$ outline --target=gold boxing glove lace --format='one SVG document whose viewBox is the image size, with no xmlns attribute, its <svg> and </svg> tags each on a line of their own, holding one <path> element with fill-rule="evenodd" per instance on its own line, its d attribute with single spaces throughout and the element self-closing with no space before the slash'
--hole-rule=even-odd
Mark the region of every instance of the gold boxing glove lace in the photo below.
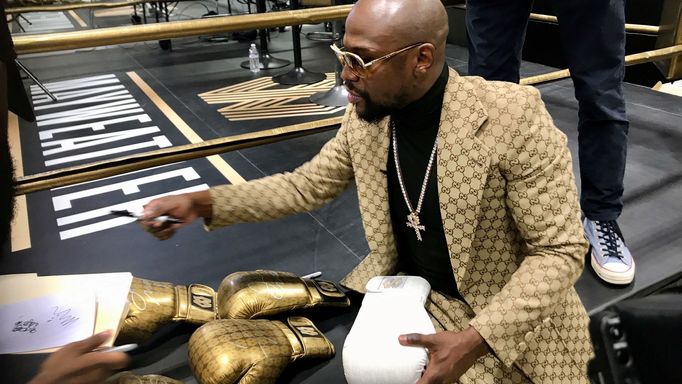
<svg viewBox="0 0 682 384">
<path fill-rule="evenodd" d="M 274 383 L 288 363 L 305 358 L 331 358 L 334 354 L 334 347 L 329 341 L 314 325 L 311 321 L 303 317 L 289 317 L 285 323 L 279 321 L 231 319 L 213 321 L 200 327 L 190 338 L 188 352 L 190 366 L 200 384 L 263 384 Z"/>
<path fill-rule="evenodd" d="M 173 321 L 183 321 L 195 324 L 203 324 L 216 318 L 215 303 L 215 291 L 206 285 L 194 284 L 187 286 L 149 280 L 134 277 L 131 286 L 128 296 L 128 312 L 124 320 L 117 339 L 118 343 L 139 342 L 148 338 L 162 326 Z"/>
<path fill-rule="evenodd" d="M 259 318 L 297 309 L 318 306 L 334 306 L 345 307 L 349 306 L 350 302 L 346 295 L 332 282 L 320 280 L 303 279 L 291 273 L 260 270 L 245 272 L 237 272 L 229 275 L 222 282 L 218 291 L 218 318 L 246 319 Z"/>
<path fill-rule="evenodd" d="M 158 375 L 147 375 L 139 376 L 127 371 L 125 372 L 117 373 L 105 381 L 105 384 L 183 384 L 183 382 L 178 380 Z"/>
</svg>

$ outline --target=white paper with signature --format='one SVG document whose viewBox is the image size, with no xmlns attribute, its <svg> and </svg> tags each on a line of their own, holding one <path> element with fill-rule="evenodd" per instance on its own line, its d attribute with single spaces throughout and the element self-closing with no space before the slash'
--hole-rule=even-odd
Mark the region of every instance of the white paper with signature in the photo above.
<svg viewBox="0 0 682 384">
<path fill-rule="evenodd" d="M 44 296 L 29 300 L 0 306 L 0 353 L 18 353 L 62 346 L 68 343 L 86 338 L 93 334 L 96 311 L 95 295 L 76 294 L 64 294 Z"/>
</svg>

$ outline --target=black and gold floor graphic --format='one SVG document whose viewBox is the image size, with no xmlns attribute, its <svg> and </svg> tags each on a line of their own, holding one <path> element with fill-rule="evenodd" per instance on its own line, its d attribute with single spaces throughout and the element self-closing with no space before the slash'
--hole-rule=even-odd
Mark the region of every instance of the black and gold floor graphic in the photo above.
<svg viewBox="0 0 682 384">
<path fill-rule="evenodd" d="M 36 155 L 17 163 L 18 174 L 33 173 L 167 147 L 177 144 L 202 142 L 202 138 L 135 72 L 113 73 L 48 83 L 48 87 L 61 100 L 54 104 L 36 85 L 30 88 L 36 114 L 37 135 L 30 135 L 35 131 L 18 128 L 16 118 L 12 123 L 12 141 L 36 148 L 22 150 L 24 156 L 17 152 L 14 157 L 21 159 L 28 153 Z M 50 198 L 55 227 L 45 229 L 57 235 L 61 241 L 107 231 L 132 223 L 133 219 L 109 216 L 109 211 L 119 209 L 140 211 L 145 203 L 153 198 L 169 194 L 189 192 L 209 188 L 203 178 L 214 178 L 215 170 L 223 177 L 222 182 L 241 183 L 245 180 L 221 156 L 211 156 L 206 159 L 213 166 L 200 173 L 190 161 L 181 167 L 177 164 L 51 190 Z M 31 248 L 31 231 L 26 231 L 27 213 L 23 196 L 19 205 L 17 225 L 13 231 L 12 251 Z M 174 188 L 165 187 L 161 190 L 156 186 L 167 185 L 171 180 Z M 40 220 L 35 222 L 42 226 L 51 221 Z M 38 240 L 46 240 L 43 235 Z"/>
<path fill-rule="evenodd" d="M 273 81 L 271 77 L 264 77 L 199 94 L 198 96 L 208 104 L 232 104 L 217 110 L 228 120 L 235 121 L 269 119 L 279 119 L 287 117 L 320 116 L 330 115 L 343 111 L 346 107 L 334 107 L 318 105 L 309 101 L 309 97 L 319 92 L 327 91 L 335 85 L 335 78 L 334 73 L 327 73 L 327 78 L 317 83 L 292 86 L 283 86 Z"/>
<path fill-rule="evenodd" d="M 94 269 L 130 270 L 141 275 L 158 274 L 158 279 L 185 279 L 185 272 L 195 270 L 197 281 L 218 282 L 234 268 L 212 269 L 208 276 L 202 268 L 179 268 L 174 259 L 192 260 L 198 251 L 207 260 L 219 260 L 233 253 L 261 255 L 250 260 L 239 255 L 237 264 L 249 268 L 261 268 L 268 265 L 301 269 L 302 274 L 325 260 L 331 261 L 325 275 L 341 277 L 360 259 L 364 246 L 359 226 L 345 224 L 357 214 L 354 202 L 354 191 L 350 190 L 336 204 L 309 215 L 301 215 L 286 220 L 299 223 L 293 231 L 268 230 L 272 235 L 262 241 L 257 232 L 245 235 L 240 226 L 207 235 L 199 223 L 182 231 L 174 244 L 156 241 L 137 227 L 132 219 L 110 216 L 109 211 L 119 209 L 140 210 L 145 203 L 155 197 L 198 190 L 225 183 L 237 183 L 283 170 L 290 170 L 313 156 L 335 132 L 327 132 L 282 143 L 149 169 L 26 195 L 18 197 L 17 218 L 13 224 L 12 239 L 6 246 L 8 264 L 2 266 L 8 272 L 27 268 L 45 274 L 67 271 L 77 265 L 76 273 Z M 205 123 L 210 115 L 223 119 L 209 104 L 200 110 L 186 107 L 184 98 L 176 97 L 146 69 L 103 72 L 96 69 L 108 64 L 97 63 L 85 76 L 59 76 L 53 81 L 43 74 L 48 88 L 60 98 L 59 102 L 52 102 L 35 84 L 28 87 L 38 120 L 33 124 L 13 118 L 10 122 L 10 133 L 18 176 L 26 175 L 215 138 L 224 134 Z M 293 252 L 276 244 L 284 244 L 291 238 L 308 245 L 306 250 Z M 254 125 L 266 129 L 288 124 L 266 118 L 268 124 Z M 103 53 L 96 51 L 76 53 L 87 60 Z M 270 243 L 273 251 L 264 252 L 260 249 Z M 273 161 L 273 152 L 287 160 Z M 264 263 L 272 254 L 282 254 Z M 52 61 L 51 56 L 36 60 Z"/>
<path fill-rule="evenodd" d="M 15 34 L 34 34 L 52 32 L 61 32 L 73 30 L 75 25 L 80 24 L 77 20 L 83 21 L 75 12 L 34 12 L 24 13 L 9 25 L 11 29 Z M 72 18 L 76 23 L 72 23 Z M 77 19 L 72 16 L 76 15 Z"/>
<path fill-rule="evenodd" d="M 16 117 L 11 121 L 10 130 L 19 176 L 123 156 L 186 143 L 198 143 L 204 140 L 134 71 L 123 73 L 111 73 L 46 83 L 47 88 L 59 98 L 59 102 L 53 102 L 36 84 L 29 87 L 36 115 L 38 135 L 25 135 L 33 130 L 20 130 Z M 113 210 L 127 209 L 131 211 L 141 211 L 144 204 L 154 198 L 170 194 L 190 192 L 208 188 L 208 184 L 201 182 L 202 176 L 191 166 L 180 168 L 174 165 L 109 178 L 107 182 L 99 181 L 53 189 L 51 193 L 52 207 L 56 218 L 54 232 L 63 240 L 84 236 L 122 226 L 134 222 L 132 218 L 112 217 L 108 213 Z M 18 202 L 17 217 L 12 233 L 12 252 L 32 247 L 25 196 L 21 196 Z M 307 97 L 313 93 L 329 89 L 332 83 L 328 80 L 309 86 L 300 86 L 266 92 L 272 96 L 268 99 L 283 103 Z M 264 89 L 273 86 L 271 78 L 266 77 L 222 89 L 230 92 L 239 106 L 262 102 L 245 90 Z M 244 182 L 244 178 L 221 157 L 216 155 L 205 158 L 222 177 L 231 184 Z M 296 104 L 289 104 L 270 114 L 263 111 L 258 112 L 263 120 L 282 117 L 317 115 L 309 111 L 301 113 Z M 84 210 L 78 209 L 81 201 L 103 201 L 100 196 L 112 196 L 117 193 L 135 198 L 118 200 Z M 176 188 L 142 195 L 140 190 L 155 191 L 154 185 L 163 183 L 167 180 L 184 180 Z M 23 159 L 20 142 L 25 147 L 33 144 L 41 150 L 27 149 L 23 153 L 41 153 L 37 158 Z M 240 102 L 240 92 L 234 90 L 243 90 L 246 95 Z M 334 108 L 331 113 L 342 112 L 342 108 Z"/>
<path fill-rule="evenodd" d="M 18 129 L 16 118 L 11 122 L 11 136 L 14 143 L 22 142 L 24 158 L 29 154 L 34 155 L 24 159 L 18 152 L 14 157 L 21 160 L 17 167 L 18 173 L 23 174 L 55 169 L 162 148 L 185 142 L 203 141 L 147 84 L 136 72 L 112 73 L 47 83 L 47 87 L 60 99 L 56 104 L 37 86 L 31 86 L 30 91 L 37 120 L 35 125 L 38 130 Z M 194 165 L 174 165 L 127 174 L 93 182 L 53 189 L 49 192 L 51 203 L 50 215 L 42 211 L 42 219 L 35 219 L 41 227 L 51 222 L 55 225 L 44 229 L 50 235 L 34 236 L 26 229 L 34 220 L 29 220 L 25 197 L 21 198 L 17 215 L 19 219 L 12 233 L 12 251 L 30 248 L 32 243 L 45 241 L 54 233 L 63 241 L 109 230 L 131 223 L 133 219 L 109 216 L 110 209 L 125 209 L 140 211 L 143 205 L 152 198 L 168 194 L 195 191 L 208 188 Z M 244 181 L 221 157 L 213 156 L 207 159 L 228 182 L 235 183 Z M 162 184 L 171 179 L 176 186 L 161 190 L 154 186 Z M 44 219 L 52 215 L 56 217 L 54 221 Z"/>
</svg>

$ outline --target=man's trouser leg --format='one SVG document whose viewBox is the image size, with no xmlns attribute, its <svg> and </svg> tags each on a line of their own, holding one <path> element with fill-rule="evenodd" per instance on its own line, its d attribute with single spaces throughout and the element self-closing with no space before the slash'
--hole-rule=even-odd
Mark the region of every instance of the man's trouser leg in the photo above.
<svg viewBox="0 0 682 384">
<path fill-rule="evenodd" d="M 430 296 L 426 303 L 426 308 L 433 322 L 436 332 L 447 331 L 454 331 L 458 332 L 467 328 L 470 320 L 475 316 L 474 312 L 468 305 L 463 302 L 453 298 L 445 296 L 435 291 L 431 291 Z M 458 380 L 457 384 L 533 384 L 522 371 L 515 366 L 507 367 L 497 357 L 492 354 L 488 354 L 477 360 L 471 368 Z"/>
<path fill-rule="evenodd" d="M 482 77 L 488 80 L 500 80 L 518 83 L 521 58 L 521 53 L 532 0 L 468 0 L 466 7 L 466 21 L 469 55 L 468 74 Z"/>
<path fill-rule="evenodd" d="M 575 96 L 579 103 L 579 153 L 581 184 L 581 206 L 587 218 L 594 220 L 615 220 L 622 211 L 623 180 L 626 160 L 627 135 L 629 125 L 626 115 L 622 87 L 624 73 L 625 27 L 624 0 L 573 0 L 555 2 L 561 36 L 561 41 L 575 87 Z"/>
</svg>

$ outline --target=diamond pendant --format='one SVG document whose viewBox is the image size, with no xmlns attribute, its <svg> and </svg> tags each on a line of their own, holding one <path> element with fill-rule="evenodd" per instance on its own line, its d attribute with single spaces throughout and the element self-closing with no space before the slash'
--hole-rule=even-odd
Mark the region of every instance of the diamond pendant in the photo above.
<svg viewBox="0 0 682 384">
<path fill-rule="evenodd" d="M 413 228 L 415 231 L 417 238 L 418 241 L 422 241 L 422 239 L 420 231 L 425 231 L 425 227 L 424 225 L 420 225 L 420 219 L 417 213 L 417 212 L 414 211 L 407 215 L 407 221 L 406 223 L 407 227 Z"/>
</svg>

